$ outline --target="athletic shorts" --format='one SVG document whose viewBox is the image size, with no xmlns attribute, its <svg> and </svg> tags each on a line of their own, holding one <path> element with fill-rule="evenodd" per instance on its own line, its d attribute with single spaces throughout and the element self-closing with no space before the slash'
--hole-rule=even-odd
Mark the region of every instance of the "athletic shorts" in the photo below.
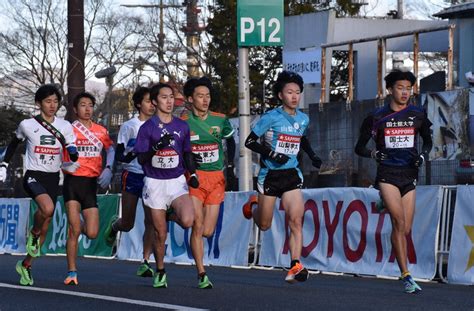
<svg viewBox="0 0 474 311">
<path fill-rule="evenodd" d="M 23 182 L 23 186 L 27 194 L 33 199 L 42 194 L 48 194 L 55 206 L 57 200 L 59 184 L 59 172 L 55 173 L 27 170 L 24 177 Z"/>
<path fill-rule="evenodd" d="M 127 171 L 128 170 L 124 170 L 123 169 L 121 183 L 122 181 L 122 192 L 127 192 L 132 194 L 138 197 L 141 197 L 142 195 L 144 183 L 144 174 L 140 174 Z"/>
<path fill-rule="evenodd" d="M 143 201 L 143 204 L 153 209 L 160 209 L 165 210 L 169 208 L 174 200 L 179 197 L 185 194 L 189 194 L 189 190 L 184 175 L 178 177 L 173 179 L 158 179 L 147 177 L 144 178 L 144 184 L 142 197 Z"/>
<path fill-rule="evenodd" d="M 377 169 L 376 183 L 375 184 L 377 189 L 379 189 L 379 182 L 386 183 L 396 186 L 399 190 L 402 197 L 407 193 L 416 188 L 416 186 L 418 175 L 418 168 L 394 167 L 382 165 L 379 165 Z"/>
<path fill-rule="evenodd" d="M 195 188 L 189 187 L 189 194 L 199 199 L 205 205 L 220 205 L 224 199 L 225 191 L 225 179 L 223 171 L 207 171 L 197 170 L 196 173 L 198 177 L 199 181 L 199 188 Z"/>
<path fill-rule="evenodd" d="M 262 168 L 259 173 L 257 187 L 259 193 L 269 196 L 280 197 L 286 192 L 296 189 L 301 189 L 303 184 L 303 179 L 299 171 L 295 168 L 279 170 L 271 170 L 267 168 Z"/>
<path fill-rule="evenodd" d="M 77 201 L 81 204 L 81 208 L 82 210 L 90 208 L 97 208 L 97 178 L 95 177 L 76 176 L 68 174 L 65 174 L 64 180 L 63 191 L 64 201 L 65 203 L 72 200 Z"/>
</svg>

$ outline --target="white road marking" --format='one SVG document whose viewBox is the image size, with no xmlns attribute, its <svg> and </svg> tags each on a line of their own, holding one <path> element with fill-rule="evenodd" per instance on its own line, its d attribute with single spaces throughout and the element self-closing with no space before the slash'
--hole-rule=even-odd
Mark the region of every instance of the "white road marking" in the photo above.
<svg viewBox="0 0 474 311">
<path fill-rule="evenodd" d="M 118 297 L 101 295 L 81 292 L 74 292 L 63 290 L 44 288 L 25 286 L 15 285 L 4 283 L 0 283 L 0 287 L 17 289 L 51 293 L 82 297 L 116 302 L 123 303 L 146 306 L 151 307 L 161 308 L 173 310 L 200 311 L 204 311 L 208 309 L 202 309 L 184 306 L 153 302 L 130 299 Z"/>
</svg>

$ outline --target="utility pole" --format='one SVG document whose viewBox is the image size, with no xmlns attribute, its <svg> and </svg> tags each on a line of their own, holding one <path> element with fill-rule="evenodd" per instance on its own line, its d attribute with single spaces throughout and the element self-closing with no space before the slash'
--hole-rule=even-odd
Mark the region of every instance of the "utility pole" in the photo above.
<svg viewBox="0 0 474 311">
<path fill-rule="evenodd" d="M 68 0 L 68 33 L 67 37 L 68 41 L 68 54 L 67 67 L 68 71 L 67 80 L 68 89 L 67 110 L 66 119 L 71 120 L 73 119 L 72 107 L 71 105 L 75 96 L 85 90 L 84 55 L 84 0 Z"/>
</svg>

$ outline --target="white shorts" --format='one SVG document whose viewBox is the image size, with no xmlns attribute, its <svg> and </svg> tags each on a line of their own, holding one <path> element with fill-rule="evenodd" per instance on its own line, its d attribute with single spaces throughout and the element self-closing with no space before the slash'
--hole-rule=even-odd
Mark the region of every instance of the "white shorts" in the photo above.
<svg viewBox="0 0 474 311">
<path fill-rule="evenodd" d="M 185 194 L 189 194 L 189 190 L 184 175 L 178 177 L 173 179 L 156 179 L 148 177 L 144 177 L 144 184 L 142 198 L 145 205 L 153 209 L 160 209 L 165 210 L 171 205 L 172 201 L 181 196 Z"/>
</svg>

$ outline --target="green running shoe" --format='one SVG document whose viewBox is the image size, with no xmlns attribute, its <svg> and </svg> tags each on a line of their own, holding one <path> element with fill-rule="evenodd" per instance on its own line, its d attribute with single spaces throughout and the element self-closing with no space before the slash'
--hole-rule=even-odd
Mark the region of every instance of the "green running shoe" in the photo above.
<svg viewBox="0 0 474 311">
<path fill-rule="evenodd" d="M 166 273 L 161 273 L 163 274 L 157 273 L 156 273 L 154 278 L 153 281 L 153 287 L 156 288 L 167 288 L 167 280 Z"/>
<path fill-rule="evenodd" d="M 144 277 L 152 277 L 154 276 L 154 272 L 150 265 L 147 261 L 143 261 L 138 268 L 137 272 L 137 276 Z"/>
<path fill-rule="evenodd" d="M 199 289 L 212 289 L 213 287 L 213 285 L 206 274 L 205 274 L 201 277 L 199 277 L 199 281 L 198 286 Z"/>
<path fill-rule="evenodd" d="M 106 241 L 106 243 L 109 247 L 113 247 L 116 241 L 117 233 L 119 232 L 112 230 L 112 226 L 115 221 L 120 218 L 116 215 L 111 218 L 111 219 L 105 230 L 104 234 Z"/>
<path fill-rule="evenodd" d="M 40 242 L 40 237 L 34 235 L 30 232 L 27 239 L 26 248 L 28 254 L 32 257 L 39 257 L 40 255 L 40 247 L 41 249 Z"/>
<path fill-rule="evenodd" d="M 421 291 L 421 287 L 415 282 L 411 275 L 408 275 L 402 279 L 404 285 L 404 289 L 405 293 L 412 293 L 414 294 Z"/>
<path fill-rule="evenodd" d="M 23 260 L 19 260 L 16 265 L 16 270 L 17 272 L 20 276 L 20 284 L 24 286 L 32 286 L 34 282 L 31 273 L 31 267 L 27 268 L 23 266 L 22 261 Z"/>
</svg>

